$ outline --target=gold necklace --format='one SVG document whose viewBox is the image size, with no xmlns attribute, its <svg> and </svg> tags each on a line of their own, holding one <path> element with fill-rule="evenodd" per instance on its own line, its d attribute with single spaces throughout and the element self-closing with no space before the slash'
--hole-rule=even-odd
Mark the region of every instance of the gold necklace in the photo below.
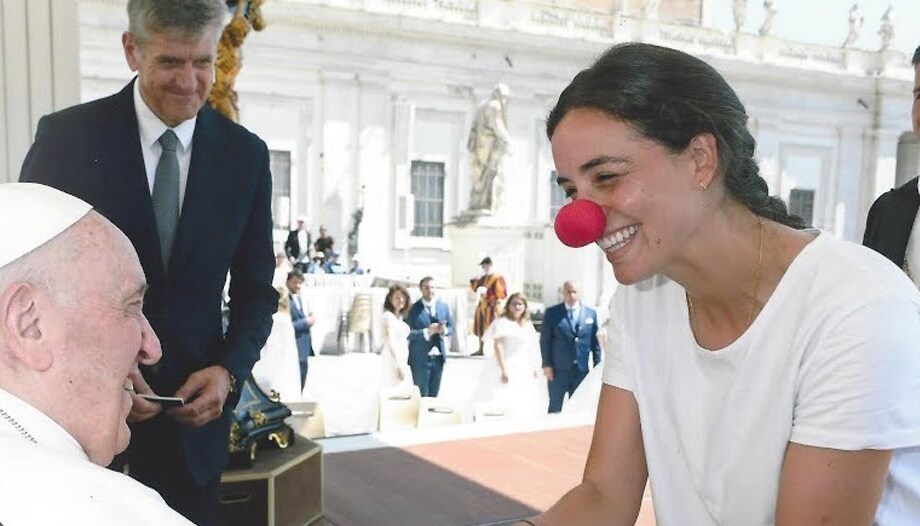
<svg viewBox="0 0 920 526">
<path fill-rule="evenodd" d="M 764 236 L 764 224 L 763 219 L 758 216 L 759 238 L 758 260 L 755 272 L 754 285 L 753 285 L 751 306 L 747 325 L 750 326 L 753 321 L 757 303 L 757 293 L 759 289 L 761 277 L 763 258 Z M 685 290 L 686 299 L 688 306 L 689 321 L 692 329 L 694 309 L 692 299 Z"/>
</svg>

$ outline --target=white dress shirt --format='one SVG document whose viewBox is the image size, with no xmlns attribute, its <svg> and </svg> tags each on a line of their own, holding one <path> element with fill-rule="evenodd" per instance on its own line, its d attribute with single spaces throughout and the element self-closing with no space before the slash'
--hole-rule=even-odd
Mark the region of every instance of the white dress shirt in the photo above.
<svg viewBox="0 0 920 526">
<path fill-rule="evenodd" d="M 567 313 L 573 326 L 573 328 L 578 321 L 580 312 L 580 302 L 577 302 L 571 306 L 566 304 Z"/>
<path fill-rule="evenodd" d="M 140 141 L 149 188 L 152 196 L 155 179 L 155 172 L 162 150 L 158 140 L 169 127 L 160 120 L 141 98 L 138 82 L 134 82 L 134 101 L 140 137 Z M 197 116 L 181 123 L 173 129 L 178 139 L 179 144 L 176 153 L 180 171 L 180 192 L 179 196 L 180 212 L 184 201 L 192 151 L 192 141 L 197 120 Z"/>
</svg>

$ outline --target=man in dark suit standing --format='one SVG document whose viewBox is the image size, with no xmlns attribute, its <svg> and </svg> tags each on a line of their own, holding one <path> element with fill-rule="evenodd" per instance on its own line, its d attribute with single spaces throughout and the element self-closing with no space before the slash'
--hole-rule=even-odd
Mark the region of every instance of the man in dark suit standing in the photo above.
<svg viewBox="0 0 920 526">
<path fill-rule="evenodd" d="M 434 278 L 427 276 L 420 281 L 419 286 L 423 296 L 412 305 L 407 316 L 407 322 L 410 327 L 408 363 L 412 372 L 414 384 L 419 387 L 421 396 L 434 397 L 438 395 L 450 335 L 453 331 L 453 322 L 448 305 L 436 297 Z"/>
<path fill-rule="evenodd" d="M 135 245 L 149 284 L 143 311 L 162 342 L 163 358 L 156 366 L 142 367 L 133 387 L 138 392 L 183 397 L 188 404 L 170 410 L 132 395 L 133 436 L 127 457 L 132 477 L 160 492 L 169 505 L 199 525 L 211 524 L 217 507 L 220 474 L 227 463 L 231 411 L 238 396 L 233 394 L 248 376 L 270 332 L 279 294 L 271 286 L 273 270 L 270 172 L 268 151 L 263 140 L 204 105 L 213 83 L 217 44 L 226 10 L 223 0 L 128 0 L 129 30 L 121 36 L 125 57 L 136 78 L 117 94 L 42 117 L 21 173 L 21 180 L 45 183 L 83 199 L 122 230 Z M 229 270 L 230 315 L 226 335 L 221 332 L 221 294 Z"/>
<path fill-rule="evenodd" d="M 869 210 L 863 242 L 864 245 L 877 251 L 905 270 L 914 282 L 920 286 L 920 228 L 917 211 L 920 206 L 920 193 L 918 193 L 918 178 L 915 177 L 898 188 L 889 191 L 879 197 Z M 920 141 L 920 47 L 917 47 L 911 61 L 915 71 L 915 76 L 913 88 L 912 123 L 915 135 Z"/>
<path fill-rule="evenodd" d="M 295 333 L 295 339 L 298 351 L 301 377 L 301 387 L 304 388 L 308 369 L 308 358 L 312 353 L 311 327 L 315 320 L 311 312 L 304 308 L 300 294 L 301 286 L 304 280 L 303 274 L 296 269 L 288 273 L 286 284 L 290 298 L 290 314 Z"/>
<path fill-rule="evenodd" d="M 285 244 L 285 253 L 293 267 L 304 273 L 310 261 L 310 254 L 312 247 L 312 237 L 306 226 L 306 217 L 300 216 L 297 220 L 297 228 L 290 231 Z"/>
<path fill-rule="evenodd" d="M 563 303 L 552 306 L 546 310 L 541 328 L 540 343 L 543 369 L 547 378 L 550 401 L 548 411 L 552 413 L 560 412 L 566 394 L 572 395 L 589 371 L 588 355 L 593 356 L 593 365 L 597 366 L 601 359 L 601 349 L 597 336 L 598 326 L 595 310 L 580 304 L 577 285 L 571 281 L 566 281 L 563 285 Z"/>
</svg>

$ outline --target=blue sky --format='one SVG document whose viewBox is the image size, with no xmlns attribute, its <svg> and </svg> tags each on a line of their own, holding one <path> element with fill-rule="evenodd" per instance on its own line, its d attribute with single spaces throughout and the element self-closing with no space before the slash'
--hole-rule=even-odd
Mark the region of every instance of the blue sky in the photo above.
<svg viewBox="0 0 920 526">
<path fill-rule="evenodd" d="M 774 35 L 786 39 L 819 44 L 840 46 L 848 33 L 848 13 L 855 0 L 774 0 L 778 11 L 774 26 Z M 895 32 L 892 48 L 911 55 L 920 43 L 920 0 L 863 0 L 858 3 L 865 20 L 855 47 L 872 50 L 879 49 L 880 39 L 877 33 L 882 15 L 889 5 L 893 6 L 893 21 Z M 731 8 L 732 0 L 707 0 L 706 26 L 731 30 L 734 26 Z M 763 20 L 763 0 L 749 0 L 746 32 L 757 32 Z"/>
</svg>

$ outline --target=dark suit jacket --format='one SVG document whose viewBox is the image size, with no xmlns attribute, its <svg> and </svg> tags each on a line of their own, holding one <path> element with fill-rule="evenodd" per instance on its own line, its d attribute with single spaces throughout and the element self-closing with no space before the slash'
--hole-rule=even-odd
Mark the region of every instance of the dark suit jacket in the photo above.
<svg viewBox="0 0 920 526">
<path fill-rule="evenodd" d="M 258 137 L 205 106 L 198 114 L 185 196 L 168 275 L 164 272 L 151 196 L 142 156 L 131 82 L 117 94 L 45 116 L 39 122 L 36 139 L 25 159 L 20 180 L 47 184 L 85 200 L 126 234 L 137 252 L 149 285 L 143 310 L 161 341 L 164 355 L 157 365 L 141 370 L 156 394 L 170 395 L 196 370 L 220 363 L 237 378 L 237 391 L 249 374 L 269 334 L 279 295 L 270 285 L 273 274 L 272 224 L 270 211 L 271 179 L 267 147 Z M 236 397 L 229 398 L 223 417 L 199 428 L 180 427 L 178 431 L 189 465 L 176 468 L 187 469 L 200 483 L 214 478 L 226 465 L 231 410 Z M 143 454 L 145 442 L 175 438 L 175 425 L 161 414 L 132 439 L 132 454 Z M 221 295 L 228 270 L 230 274 L 230 320 L 226 335 L 222 334 Z"/>
<path fill-rule="evenodd" d="M 589 354 L 593 356 L 593 362 L 595 366 L 601 361 L 601 350 L 597 335 L 598 328 L 596 312 L 592 309 L 583 305 L 580 306 L 578 319 L 574 328 L 569 320 L 564 302 L 548 308 L 545 313 L 541 328 L 540 343 L 543 367 L 551 367 L 557 372 L 566 372 L 571 370 L 573 362 L 577 362 L 579 370 L 586 373 L 589 369 L 588 360 Z"/>
<path fill-rule="evenodd" d="M 907 245 L 920 204 L 920 194 L 918 194 L 918 178 L 914 178 L 896 189 L 891 190 L 882 195 L 874 202 L 869 211 L 863 241 L 864 245 L 875 250 L 885 256 L 899 267 L 903 267 Z"/>
<path fill-rule="evenodd" d="M 312 352 L 312 348 L 310 326 L 307 321 L 305 313 L 292 298 L 290 301 L 290 313 L 295 332 L 295 339 L 298 350 L 298 356 L 300 361 L 306 361 Z"/>
<path fill-rule="evenodd" d="M 410 328 L 409 341 L 409 363 L 425 363 L 433 346 L 439 347 L 440 355 L 439 360 L 443 363 L 445 359 L 450 335 L 453 333 L 453 321 L 448 305 L 435 297 L 435 310 L 436 318 L 432 318 L 428 310 L 424 306 L 421 299 L 415 302 L 411 307 L 407 316 L 406 321 Z M 447 333 L 443 338 L 440 334 L 432 335 L 427 341 L 424 336 L 424 329 L 428 328 L 431 323 L 446 323 Z"/>
<path fill-rule="evenodd" d="M 307 247 L 301 247 L 299 242 L 298 233 L 299 231 L 295 229 L 290 231 L 285 244 L 285 254 L 289 257 L 296 259 L 300 258 L 301 252 L 305 253 L 309 251 L 309 246 L 312 242 L 311 234 L 308 232 L 306 233 Z"/>
</svg>

